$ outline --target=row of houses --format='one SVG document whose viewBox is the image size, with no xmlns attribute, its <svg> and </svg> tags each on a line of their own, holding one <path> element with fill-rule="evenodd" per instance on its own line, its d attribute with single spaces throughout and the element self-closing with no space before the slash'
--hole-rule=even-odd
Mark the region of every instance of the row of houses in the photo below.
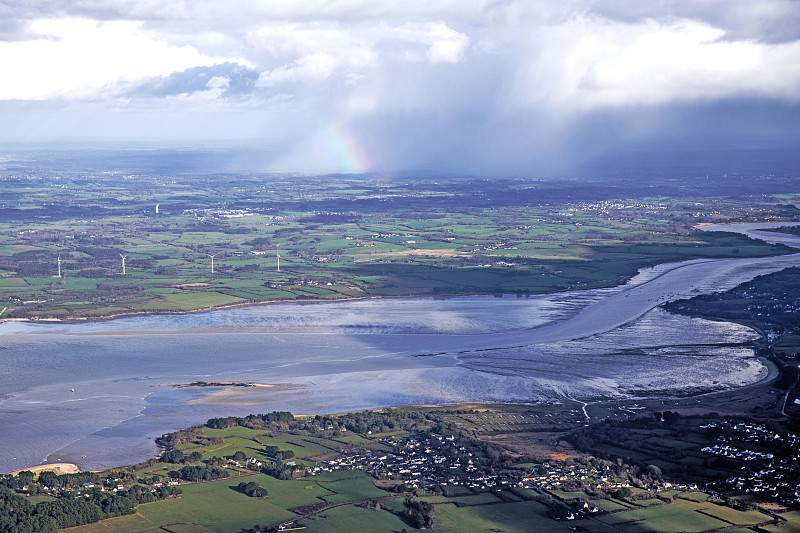
<svg viewBox="0 0 800 533">
<path fill-rule="evenodd" d="M 774 457 L 772 453 L 763 452 L 747 449 L 741 449 L 734 446 L 719 444 L 714 444 L 716 445 L 702 448 L 701 451 L 712 454 L 747 461 L 757 460 L 759 459 L 770 460 Z"/>
<path fill-rule="evenodd" d="M 715 425 L 710 424 L 700 427 L 719 427 L 724 430 L 732 430 L 735 435 L 721 435 L 718 439 L 719 442 L 724 442 L 732 440 L 737 440 L 748 442 L 781 445 L 785 447 L 794 447 L 800 444 L 800 440 L 796 434 L 789 432 L 782 433 L 769 428 L 762 424 L 730 420 L 726 420 Z"/>
<path fill-rule="evenodd" d="M 64 498 L 78 496 L 90 497 L 91 493 L 98 491 L 105 492 L 116 493 L 130 489 L 124 485 L 119 478 L 108 477 L 101 482 L 88 482 L 84 483 L 79 487 L 61 487 L 42 485 L 38 486 L 38 491 L 56 497 L 62 497 Z M 176 479 L 169 479 L 165 481 L 157 481 L 148 487 L 149 491 L 153 493 L 159 493 L 165 486 L 170 487 L 179 485 L 180 481 Z M 28 491 L 31 487 L 23 486 L 22 491 Z"/>
</svg>

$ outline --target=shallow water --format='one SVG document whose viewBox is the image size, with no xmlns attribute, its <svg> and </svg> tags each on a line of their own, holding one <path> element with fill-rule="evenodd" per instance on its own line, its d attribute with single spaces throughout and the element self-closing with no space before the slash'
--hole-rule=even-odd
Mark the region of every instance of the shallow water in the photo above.
<svg viewBox="0 0 800 533">
<path fill-rule="evenodd" d="M 527 402 L 637 395 L 648 392 L 675 394 L 749 384 L 764 375 L 765 369 L 742 344 L 756 335 L 743 326 L 670 315 L 656 306 L 665 301 L 732 287 L 756 275 L 800 264 L 800 254 L 775 258 L 692 261 L 647 269 L 622 287 L 519 298 L 482 296 L 443 299 L 421 298 L 368 300 L 314 304 L 274 304 L 183 315 L 129 317 L 103 322 L 59 324 L 3 323 L 0 327 L 0 428 L 0 472 L 59 458 L 93 470 L 141 461 L 156 453 L 153 437 L 214 417 L 284 409 L 299 414 L 338 412 L 382 406 L 454 403 L 472 401 Z M 219 388 L 174 388 L 169 385 L 199 380 L 228 380 L 295 385 L 286 389 L 266 389 L 221 403 L 190 403 Z"/>
</svg>

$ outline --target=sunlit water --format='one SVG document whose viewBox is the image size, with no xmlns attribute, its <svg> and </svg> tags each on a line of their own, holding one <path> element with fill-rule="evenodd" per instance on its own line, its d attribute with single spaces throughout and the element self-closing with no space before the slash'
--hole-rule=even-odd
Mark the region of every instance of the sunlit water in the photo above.
<svg viewBox="0 0 800 533">
<path fill-rule="evenodd" d="M 539 402 L 661 394 L 684 394 L 742 385 L 758 380 L 767 370 L 742 343 L 756 338 L 755 332 L 738 325 L 672 315 L 656 307 L 665 301 L 730 288 L 757 275 L 800 264 L 799 254 L 774 258 L 692 261 L 647 269 L 622 287 L 519 298 L 482 296 L 441 299 L 421 298 L 368 300 L 313 304 L 274 304 L 183 315 L 145 316 L 90 323 L 53 324 L 5 323 L 0 326 L 0 472 L 59 458 L 93 470 L 141 461 L 155 454 L 155 436 L 216 417 L 286 409 L 296 414 L 327 413 L 384 406 L 470 402 Z M 219 388 L 174 388 L 169 386 L 201 380 L 245 381 L 290 386 L 246 391 L 232 403 L 193 403 Z"/>
</svg>

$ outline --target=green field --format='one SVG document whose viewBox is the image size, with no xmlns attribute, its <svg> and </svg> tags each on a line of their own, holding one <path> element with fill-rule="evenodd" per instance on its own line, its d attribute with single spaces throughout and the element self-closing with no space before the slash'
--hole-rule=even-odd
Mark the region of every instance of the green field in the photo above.
<svg viewBox="0 0 800 533">
<path fill-rule="evenodd" d="M 188 522 L 198 524 L 220 533 L 237 533 L 244 528 L 250 528 L 256 523 L 267 522 L 271 523 L 290 519 L 294 515 L 285 508 L 286 503 L 300 504 L 312 501 L 314 497 L 314 489 L 308 490 L 308 496 L 303 499 L 303 488 L 296 489 L 291 486 L 281 487 L 279 496 L 270 496 L 265 499 L 250 498 L 232 489 L 238 481 L 223 480 L 214 482 L 186 485 L 182 486 L 183 494 L 179 499 L 140 505 L 137 510 L 137 514 L 108 520 L 108 526 L 121 531 L 141 531 L 140 527 L 146 522 L 151 526 L 181 522 Z M 256 477 L 261 484 L 267 476 L 261 475 Z"/>
<path fill-rule="evenodd" d="M 599 189 L 576 190 L 570 183 L 515 180 L 375 180 L 369 177 L 343 176 L 334 179 L 269 176 L 181 177 L 166 184 L 161 176 L 138 173 L 123 182 L 100 176 L 62 175 L 63 190 L 56 191 L 36 179 L 22 184 L 13 177 L 0 177 L 4 193 L 15 206 L 0 214 L 0 298 L 9 303 L 3 317 L 32 318 L 71 318 L 147 312 L 179 312 L 270 300 L 319 300 L 371 296 L 513 293 L 520 295 L 616 285 L 644 266 L 693 258 L 763 256 L 789 251 L 739 236 L 694 232 L 695 223 L 740 220 L 744 204 L 750 218 L 795 216 L 796 208 L 767 201 L 760 205 L 752 196 L 709 199 L 690 187 L 673 187 L 674 196 L 636 183 L 605 181 Z M 154 189 L 163 210 L 154 213 Z M 120 255 L 126 255 L 125 274 Z M 62 278 L 57 277 L 60 257 Z M 276 253 L 281 255 L 280 273 Z"/>
<path fill-rule="evenodd" d="M 302 521 L 309 533 L 326 533 L 336 531 L 358 533 L 377 533 L 381 532 L 390 533 L 398 532 L 403 529 L 412 530 L 407 524 L 395 515 L 385 511 L 377 511 L 351 506 L 344 506 L 331 509 L 324 512 L 319 516 Z"/>
<path fill-rule="evenodd" d="M 683 501 L 678 501 L 670 505 L 651 509 L 628 511 L 623 514 L 633 520 L 644 519 L 649 527 L 662 531 L 684 531 L 689 532 L 709 530 L 730 525 L 726 522 L 698 512 L 707 508 L 706 504 L 700 505 Z"/>
<path fill-rule="evenodd" d="M 771 517 L 759 511 L 741 511 L 728 507 L 717 505 L 712 505 L 704 509 L 704 513 L 732 524 L 744 525 L 757 524 L 773 521 Z"/>
<path fill-rule="evenodd" d="M 383 497 L 387 495 L 385 491 L 378 489 L 373 482 L 372 478 L 358 471 L 352 471 L 353 476 L 336 482 L 320 480 L 316 481 L 317 485 L 335 494 L 333 494 L 323 496 L 326 502 L 338 503 Z"/>
<path fill-rule="evenodd" d="M 595 459 L 550 460 L 543 464 L 529 460 L 503 466 L 501 474 L 513 478 L 504 488 L 481 488 L 483 481 L 468 485 L 418 487 L 416 482 L 390 478 L 365 466 L 378 455 L 394 456 L 414 448 L 430 453 L 425 447 L 439 441 L 444 449 L 460 449 L 478 464 L 489 464 L 489 444 L 472 436 L 473 428 L 463 435 L 452 427 L 453 448 L 443 436 L 430 435 L 431 428 L 452 419 L 480 421 L 488 428 L 512 425 L 505 422 L 534 418 L 529 406 L 492 407 L 480 411 L 467 407 L 457 409 L 391 410 L 301 419 L 279 413 L 243 418 L 215 419 L 208 424 L 223 428 L 195 427 L 171 435 L 167 441 L 181 444 L 162 457 L 162 462 L 154 460 L 111 475 L 123 477 L 127 486 L 136 481 L 146 487 L 182 475 L 178 470 L 185 466 L 222 465 L 225 478 L 202 482 L 180 482 L 181 494 L 137 506 L 135 514 L 106 519 L 100 523 L 74 528 L 79 533 L 138 533 L 163 531 L 236 533 L 257 526 L 264 528 L 289 522 L 306 526 L 309 531 L 413 531 L 406 509 L 415 502 L 432 505 L 433 532 L 541 531 L 616 530 L 624 533 L 699 532 L 728 528 L 732 530 L 758 526 L 764 531 L 791 531 L 799 521 L 796 513 L 783 513 L 786 529 L 775 529 L 773 517 L 756 509 L 744 511 L 723 505 L 723 498 L 711 498 L 710 493 L 675 489 L 657 492 L 643 488 L 630 489 L 628 502 L 603 495 L 588 486 L 610 476 L 631 474 L 631 467 L 619 462 L 599 462 Z M 588 484 L 583 491 L 536 487 L 519 488 L 513 479 L 540 471 L 560 477 L 583 472 Z M 314 457 L 353 459 L 360 452 L 365 461 L 356 469 L 345 468 L 311 475 L 309 468 L 319 463 Z M 375 454 L 358 451 L 360 447 L 371 449 L 374 442 L 366 427 L 385 427 L 389 421 L 397 425 L 393 446 L 387 441 L 375 447 Z M 585 500 L 602 511 L 590 520 L 580 515 L 574 520 L 551 518 L 572 505 L 581 509 Z M 263 473 L 227 462 L 239 452 L 267 463 Z M 641 438 L 670 439 L 670 430 L 656 425 L 651 435 L 640 425 L 631 431 Z M 237 485 L 251 482 L 266 491 L 265 497 L 250 497 L 239 490 Z M 363 424 L 363 433 L 341 432 L 337 427 Z M 442 463 L 440 474 L 465 473 Z M 292 451 L 291 461 L 283 464 L 277 455 Z M 731 499 L 731 505 L 751 504 L 751 500 Z M 555 412 L 555 406 L 543 406 L 540 414 Z M 34 496 L 31 501 L 53 500 L 48 496 Z M 401 464 L 410 465 L 416 460 L 406 457 Z M 183 458 L 168 456 L 179 449 Z M 701 419 L 689 419 L 694 427 Z"/>
<path fill-rule="evenodd" d="M 536 502 L 520 502 L 514 503 L 468 507 L 458 507 L 452 504 L 442 504 L 436 506 L 437 523 L 432 530 L 443 533 L 471 533 L 486 532 L 498 529 L 505 533 L 527 533 L 535 531 L 542 531 L 565 532 L 570 531 L 569 527 L 579 525 L 583 527 L 589 527 L 591 523 L 587 520 L 578 520 L 567 522 L 556 522 L 546 516 L 547 507 Z"/>
<path fill-rule="evenodd" d="M 800 511 L 794 511 L 790 512 L 782 513 L 781 517 L 786 521 L 781 523 L 763 526 L 760 528 L 765 531 L 772 533 L 791 531 L 800 531 Z"/>
<path fill-rule="evenodd" d="M 621 510 L 630 509 L 631 505 L 616 500 L 608 499 L 598 499 L 591 502 L 598 508 L 603 511 L 610 512 L 620 511 Z"/>
<path fill-rule="evenodd" d="M 464 506 L 468 506 L 492 504 L 498 504 L 504 501 L 491 492 L 483 492 L 481 493 L 464 496 L 449 497 L 449 498 L 435 496 L 422 498 L 423 500 L 438 504 L 441 503 L 452 503 Z"/>
</svg>

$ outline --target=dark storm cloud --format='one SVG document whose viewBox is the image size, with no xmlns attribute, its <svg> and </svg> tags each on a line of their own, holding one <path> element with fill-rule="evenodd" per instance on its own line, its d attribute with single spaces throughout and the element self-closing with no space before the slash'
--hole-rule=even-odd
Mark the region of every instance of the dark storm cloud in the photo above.
<svg viewBox="0 0 800 533">
<path fill-rule="evenodd" d="M 352 127 L 376 146 L 392 146 L 376 156 L 387 169 L 401 168 L 410 161 L 419 169 L 468 174 L 544 177 L 557 176 L 596 176 L 616 172 L 628 172 L 675 177 L 760 170 L 782 172 L 800 169 L 800 106 L 743 100 L 731 100 L 717 103 L 684 103 L 653 109 L 642 108 L 599 110 L 556 124 L 546 114 L 530 111 L 498 119 L 486 112 L 439 115 L 391 114 L 361 120 Z"/>
<path fill-rule="evenodd" d="M 174 72 L 168 76 L 152 79 L 124 93 L 124 96 L 133 97 L 163 97 L 184 94 L 188 95 L 200 91 L 207 91 L 217 89 L 221 90 L 221 96 L 229 97 L 248 93 L 252 91 L 259 76 L 258 72 L 245 66 L 235 63 L 228 62 L 216 65 L 193 67 L 180 72 Z"/>
<path fill-rule="evenodd" d="M 429 168 L 481 174 L 520 174 L 565 173 L 619 160 L 619 154 L 697 150 L 721 151 L 769 140 L 796 139 L 800 95 L 800 10 L 795 0 L 650 0 L 410 0 L 403 2 L 372 0 L 242 0 L 233 4 L 210 0 L 0 0 L 0 102 L 7 125 L 0 136 L 152 139 L 218 139 L 262 145 L 265 139 L 282 150 L 273 169 L 318 171 Z"/>
</svg>

